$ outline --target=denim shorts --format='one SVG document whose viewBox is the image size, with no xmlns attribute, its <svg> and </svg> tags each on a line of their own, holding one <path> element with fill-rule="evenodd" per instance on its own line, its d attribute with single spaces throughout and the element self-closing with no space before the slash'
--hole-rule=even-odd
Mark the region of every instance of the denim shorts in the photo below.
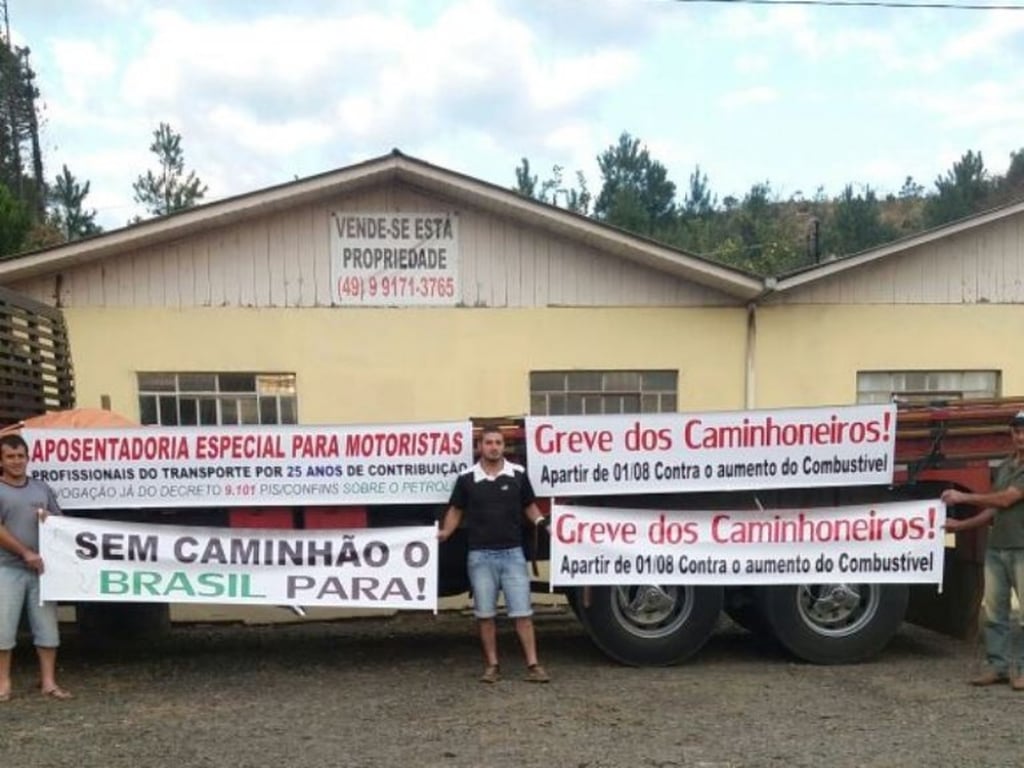
<svg viewBox="0 0 1024 768">
<path fill-rule="evenodd" d="M 494 550 L 470 550 L 468 554 L 468 573 L 473 592 L 474 614 L 477 618 L 493 618 L 497 612 L 497 600 L 499 589 L 504 595 L 508 616 L 512 618 L 524 618 L 532 615 L 530 583 L 525 556 L 520 546 L 508 549 Z"/>
<path fill-rule="evenodd" d="M 10 650 L 15 647 L 18 628 L 23 608 L 27 614 L 35 645 L 44 648 L 55 648 L 59 646 L 57 607 L 56 603 L 50 602 L 40 605 L 39 577 L 35 572 L 19 567 L 0 566 L 0 650 Z"/>
</svg>

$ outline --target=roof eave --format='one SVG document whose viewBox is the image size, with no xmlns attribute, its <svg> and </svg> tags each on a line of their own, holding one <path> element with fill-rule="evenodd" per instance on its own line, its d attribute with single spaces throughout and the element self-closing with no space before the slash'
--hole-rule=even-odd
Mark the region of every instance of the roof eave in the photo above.
<svg viewBox="0 0 1024 768">
<path fill-rule="evenodd" d="M 899 252 L 906 251 L 1024 212 L 1024 201 L 1020 201 L 987 211 L 914 235 L 891 242 L 870 250 L 803 269 L 778 278 L 776 292 L 783 292 L 872 262 Z"/>
<path fill-rule="evenodd" d="M 762 294 L 764 286 L 760 278 L 648 240 L 560 208 L 517 195 L 511 191 L 395 152 L 335 171 L 214 202 L 82 240 L 0 261 L 0 283 L 14 282 L 121 253 L 180 240 L 186 236 L 263 214 L 296 206 L 337 193 L 347 193 L 394 179 L 501 214 L 525 221 L 649 267 L 720 291 L 737 299 L 750 300 Z"/>
</svg>

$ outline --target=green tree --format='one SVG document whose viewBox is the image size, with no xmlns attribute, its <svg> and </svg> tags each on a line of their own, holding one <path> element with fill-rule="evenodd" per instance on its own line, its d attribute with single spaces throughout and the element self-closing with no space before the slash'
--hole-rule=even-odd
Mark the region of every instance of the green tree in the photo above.
<svg viewBox="0 0 1024 768">
<path fill-rule="evenodd" d="M 862 193 L 855 193 L 853 184 L 847 184 L 840 195 L 834 201 L 830 219 L 822 236 L 823 250 L 827 253 L 841 256 L 859 252 L 894 238 L 895 232 L 882 220 L 882 208 L 874 190 L 869 186 L 865 186 Z"/>
<path fill-rule="evenodd" d="M 49 191 L 50 211 L 51 222 L 60 232 L 66 241 L 73 240 L 102 232 L 101 228 L 95 223 L 96 210 L 84 210 L 83 203 L 90 190 L 90 182 L 79 183 L 71 173 L 65 164 L 61 173 L 55 180 Z"/>
<path fill-rule="evenodd" d="M 33 222 L 31 214 L 23 202 L 14 196 L 4 183 L 0 183 L 0 256 L 5 256 L 23 251 L 28 236 L 33 227 Z"/>
<path fill-rule="evenodd" d="M 158 157 L 160 169 L 156 175 L 149 169 L 133 183 L 135 201 L 145 206 L 147 211 L 155 216 L 162 216 L 192 207 L 205 196 L 207 188 L 192 170 L 186 174 L 180 134 L 175 133 L 168 124 L 161 122 L 153 134 L 154 140 L 149 149 Z"/>
<path fill-rule="evenodd" d="M 35 75 L 29 64 L 29 48 L 11 47 L 8 41 L 4 40 L 0 44 L 0 180 L 14 197 L 22 202 L 33 223 L 42 222 L 45 218 L 45 183 L 39 133 L 39 122 L 37 104 L 39 92 L 35 84 Z"/>
<path fill-rule="evenodd" d="M 691 217 L 706 217 L 713 213 L 718 200 L 711 192 L 706 173 L 702 173 L 698 163 L 690 176 L 689 183 L 689 190 L 684 200 L 682 211 L 684 215 Z"/>
<path fill-rule="evenodd" d="M 924 211 L 925 225 L 933 227 L 971 215 L 986 207 L 992 189 L 987 171 L 981 153 L 968 150 L 953 166 L 946 174 L 937 178 L 935 184 L 937 192 L 927 200 Z"/>
<path fill-rule="evenodd" d="M 993 202 L 1001 204 L 1024 198 L 1024 149 L 1011 152 L 1009 167 L 1004 175 L 995 179 L 995 198 Z"/>
<path fill-rule="evenodd" d="M 639 140 L 624 131 L 619 138 L 618 143 L 610 146 L 597 158 L 602 177 L 602 187 L 594 205 L 594 216 L 601 221 L 635 232 L 656 237 L 672 229 L 676 217 L 675 184 L 669 180 L 666 168 L 659 162 L 651 158 L 649 151 Z"/>
<path fill-rule="evenodd" d="M 560 195 L 566 209 L 580 214 L 588 216 L 591 201 L 591 197 L 584 174 L 580 171 L 576 171 L 577 187 L 568 187 L 564 182 L 563 167 L 557 164 L 553 166 L 551 176 L 546 180 L 538 184 L 540 178 L 535 174 L 531 174 L 531 168 L 528 159 L 524 157 L 515 169 L 516 185 L 512 190 L 519 195 L 557 206 L 560 204 Z"/>
</svg>

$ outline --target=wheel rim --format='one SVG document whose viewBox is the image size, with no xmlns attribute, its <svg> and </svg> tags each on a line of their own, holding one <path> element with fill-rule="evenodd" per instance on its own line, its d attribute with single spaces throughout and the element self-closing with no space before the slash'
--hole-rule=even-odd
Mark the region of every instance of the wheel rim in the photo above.
<svg viewBox="0 0 1024 768">
<path fill-rule="evenodd" d="M 612 587 L 611 611 L 619 625 L 635 636 L 646 638 L 658 638 L 672 635 L 688 620 L 693 610 L 694 600 L 693 589 L 681 586 L 637 585 Z"/>
<path fill-rule="evenodd" d="M 880 585 L 835 583 L 835 584 L 800 585 L 797 590 L 797 606 L 801 620 L 817 634 L 830 637 L 843 637 L 857 633 L 875 617 L 880 601 Z"/>
</svg>

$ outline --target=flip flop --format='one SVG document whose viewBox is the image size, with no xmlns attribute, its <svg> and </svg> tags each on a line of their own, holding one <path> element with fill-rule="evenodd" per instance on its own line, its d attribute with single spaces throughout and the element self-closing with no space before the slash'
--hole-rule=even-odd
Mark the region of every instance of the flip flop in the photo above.
<svg viewBox="0 0 1024 768">
<path fill-rule="evenodd" d="M 10 691 L 0 693 L 0 703 L 10 702 L 12 695 Z"/>
<path fill-rule="evenodd" d="M 73 696 L 70 692 L 59 687 L 57 686 L 40 692 L 45 698 L 51 698 L 57 700 L 67 700 L 73 698 Z"/>
</svg>

